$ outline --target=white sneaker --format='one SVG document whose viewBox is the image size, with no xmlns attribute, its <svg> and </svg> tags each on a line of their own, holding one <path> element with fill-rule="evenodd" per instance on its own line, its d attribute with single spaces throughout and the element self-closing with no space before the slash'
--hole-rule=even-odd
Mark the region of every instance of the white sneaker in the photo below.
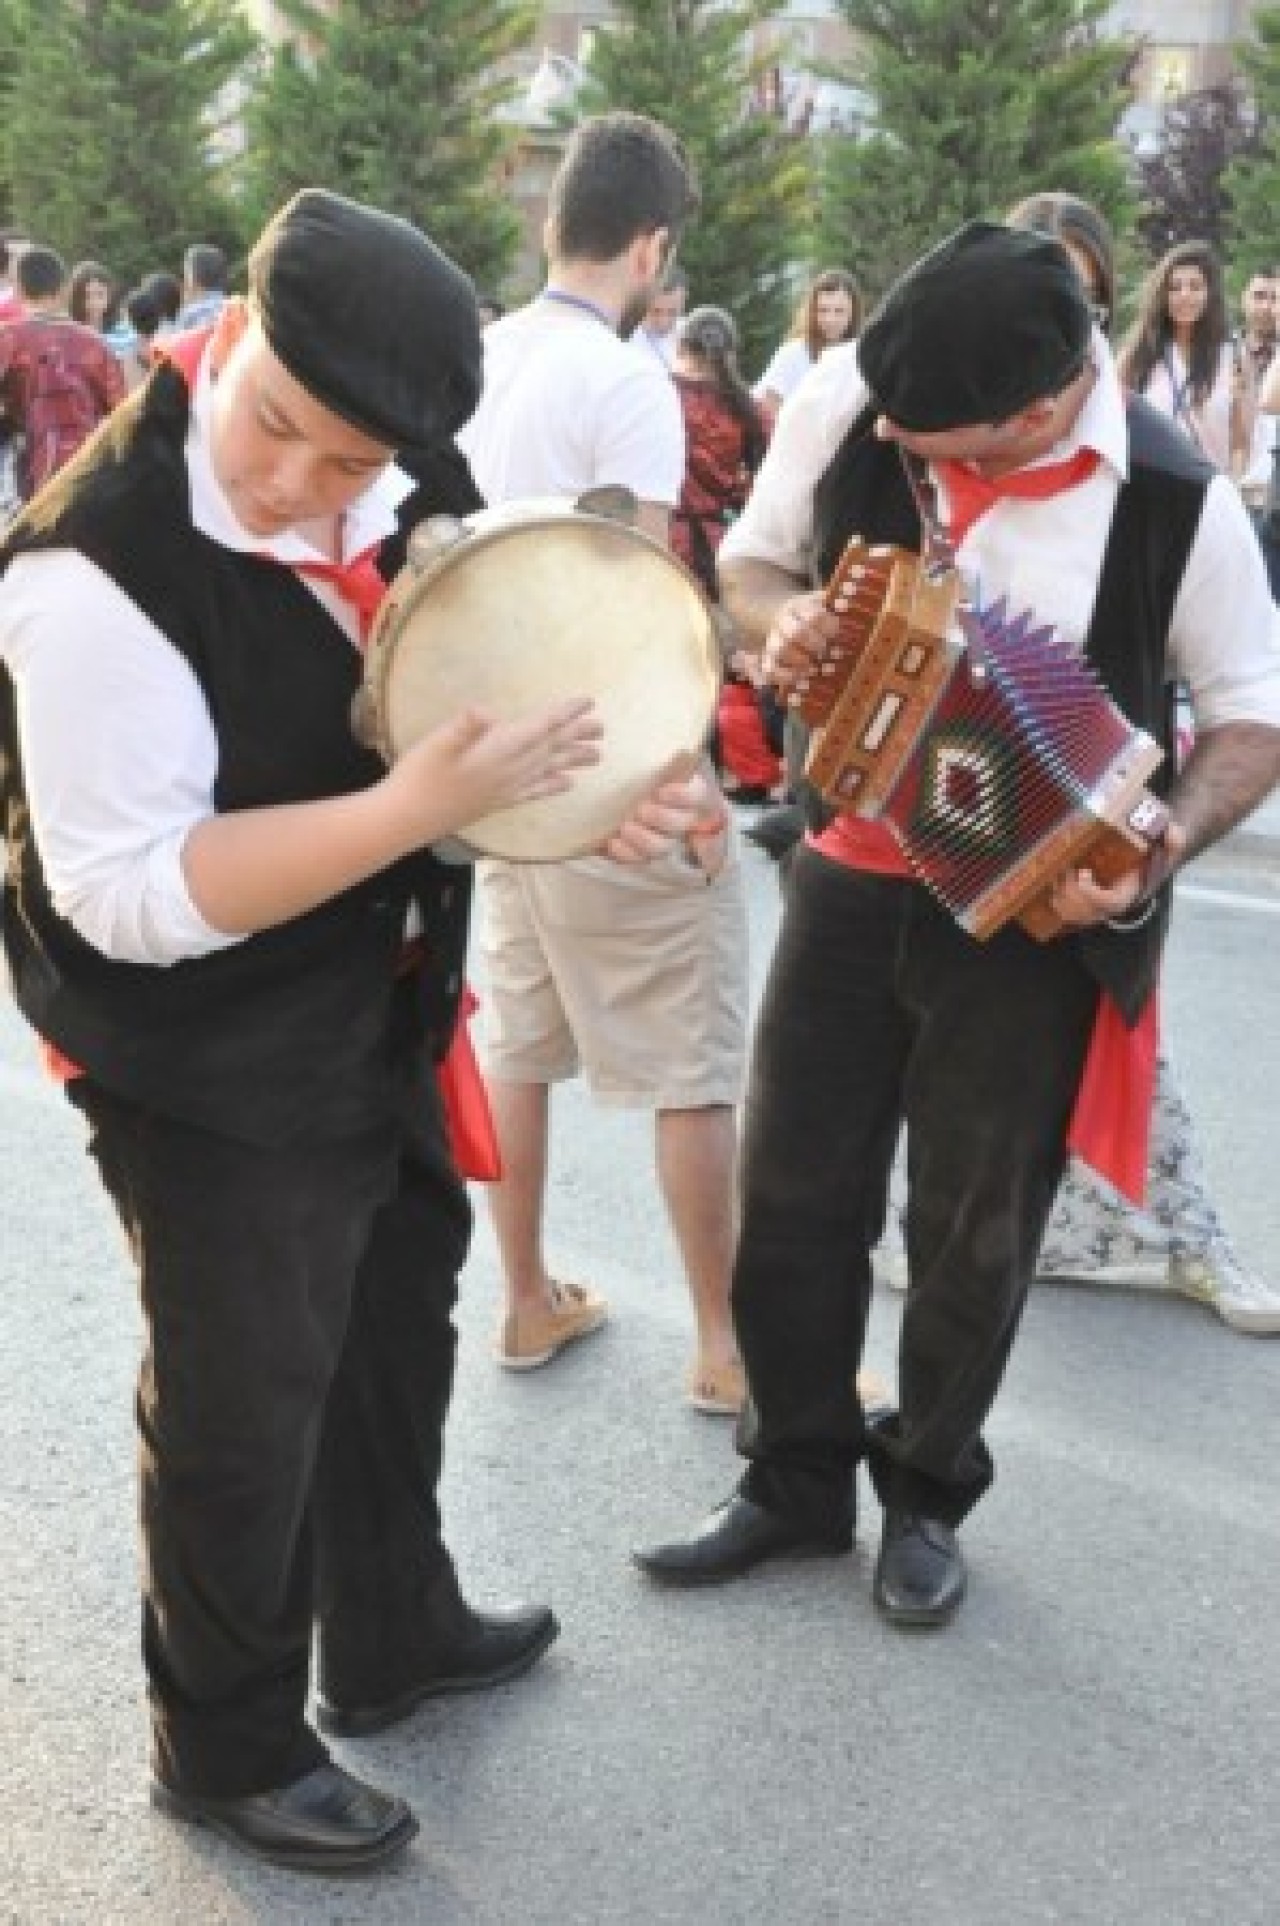
<svg viewBox="0 0 1280 1926">
<path fill-rule="evenodd" d="M 1168 1260 L 1158 1253 L 1148 1257 L 1134 1256 L 1126 1261 L 1096 1260 L 1085 1254 L 1059 1255 L 1047 1250 L 1040 1253 L 1036 1268 L 1037 1282 L 1096 1284 L 1135 1289 L 1171 1289 L 1168 1276 Z"/>
<path fill-rule="evenodd" d="M 1197 1253 L 1174 1250 L 1169 1259 L 1169 1288 L 1212 1308 L 1223 1321 L 1238 1332 L 1256 1335 L 1280 1335 L 1280 1290 L 1245 1270 L 1229 1251 Z"/>
</svg>

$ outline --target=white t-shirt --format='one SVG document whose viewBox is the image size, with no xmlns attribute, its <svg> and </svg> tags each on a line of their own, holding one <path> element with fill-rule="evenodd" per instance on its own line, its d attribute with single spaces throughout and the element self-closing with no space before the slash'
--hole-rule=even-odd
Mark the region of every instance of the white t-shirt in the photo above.
<svg viewBox="0 0 1280 1926">
<path fill-rule="evenodd" d="M 1086 445 L 1103 458 L 1087 482 L 1046 500 L 1002 498 L 975 521 L 956 551 L 984 606 L 1005 594 L 1012 609 L 1029 609 L 1067 640 L 1082 646 L 1091 620 L 1118 489 L 1127 474 L 1128 445 L 1123 396 L 1106 342 L 1095 329 L 1090 355 L 1099 375 L 1070 433 L 1043 461 L 1060 461 Z M 1171 618 L 1166 647 L 1170 673 L 1190 686 L 1196 725 L 1203 730 L 1238 721 L 1280 726 L 1280 610 L 1273 604 L 1258 543 L 1235 486 L 1223 475 L 1212 478 Z M 858 367 L 856 342 L 828 348 L 782 413 L 742 516 L 725 535 L 720 561 L 759 559 L 805 581 L 809 575 L 813 493 L 851 423 L 870 398 Z M 945 486 L 938 484 L 940 508 L 947 510 Z"/>
<path fill-rule="evenodd" d="M 492 503 L 542 496 L 574 496 L 590 487 L 611 484 L 629 487 L 640 500 L 672 508 L 678 500 L 686 460 L 683 418 L 676 389 L 656 356 L 639 354 L 591 310 L 542 297 L 484 330 L 484 384 L 479 407 L 458 438 L 481 493 Z"/>
<path fill-rule="evenodd" d="M 781 402 L 788 398 L 814 363 L 805 338 L 788 338 L 778 348 L 752 391 L 759 400 L 772 393 Z"/>
</svg>

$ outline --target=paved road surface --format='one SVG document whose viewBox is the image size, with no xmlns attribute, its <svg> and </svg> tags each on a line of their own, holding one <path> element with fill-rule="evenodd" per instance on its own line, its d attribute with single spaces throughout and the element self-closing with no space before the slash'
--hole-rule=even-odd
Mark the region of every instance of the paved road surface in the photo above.
<svg viewBox="0 0 1280 1926">
<path fill-rule="evenodd" d="M 693 1520 L 734 1476 L 727 1428 L 680 1406 L 688 1314 L 645 1169 L 646 1124 L 593 1112 L 575 1090 L 559 1101 L 553 1245 L 564 1272 L 591 1277 L 615 1302 L 614 1325 L 553 1370 L 518 1379 L 494 1371 L 485 1351 L 498 1297 L 492 1247 L 483 1231 L 465 1283 L 460 1381 L 447 1493 L 452 1540 L 475 1596 L 549 1595 L 562 1613 L 564 1638 L 533 1677 L 501 1692 L 429 1708 L 409 1728 L 343 1754 L 413 1799 L 422 1838 L 398 1870 L 369 1883 L 315 1882 L 259 1869 L 147 1809 L 135 1624 L 129 1395 L 137 1337 L 125 1266 L 69 1117 L 40 1082 L 13 1013 L 0 1008 L 0 1535 L 0 1919 L 28 1926 L 227 1926 L 232 1922 L 452 1926 L 879 1926 L 1273 1926 L 1280 1914 L 1280 1344 L 1239 1339 L 1191 1304 L 1094 1290 L 1038 1290 L 991 1433 L 1002 1477 L 965 1536 L 974 1578 L 966 1611 L 944 1636 L 909 1637 L 884 1628 L 869 1610 L 870 1529 L 852 1559 L 775 1567 L 731 1589 L 691 1597 L 651 1592 L 627 1566 L 627 1547 Z M 1200 872 L 1185 894 L 1170 969 L 1170 1026 L 1222 1196 L 1249 1258 L 1280 1267 L 1280 1203 L 1275 1174 L 1280 886 L 1257 845 Z M 757 956 L 766 950 L 777 905 L 763 860 L 751 855 Z M 870 1361 L 891 1370 L 899 1301 L 876 1294 Z"/>
</svg>

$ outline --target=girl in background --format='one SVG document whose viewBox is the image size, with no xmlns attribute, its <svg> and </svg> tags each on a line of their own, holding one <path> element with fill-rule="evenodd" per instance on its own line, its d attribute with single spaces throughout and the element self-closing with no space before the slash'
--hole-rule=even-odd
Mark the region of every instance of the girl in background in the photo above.
<svg viewBox="0 0 1280 1926">
<path fill-rule="evenodd" d="M 677 344 L 673 374 L 685 421 L 687 468 L 672 522 L 671 547 L 697 577 L 714 604 L 718 601 L 715 557 L 728 525 L 741 510 L 767 443 L 763 419 L 737 367 L 737 330 L 731 316 L 720 307 L 700 306 L 687 315 Z M 726 794 L 740 801 L 764 801 L 781 781 L 780 759 L 768 740 L 753 656 L 734 648 L 732 638 L 722 626 L 727 671 L 717 710 L 717 760 Z"/>
<path fill-rule="evenodd" d="M 68 282 L 68 311 L 72 319 L 100 333 L 109 334 L 116 325 L 119 301 L 115 278 L 106 267 L 94 261 L 84 260 L 74 266 Z"/>
<path fill-rule="evenodd" d="M 1178 424 L 1219 471 L 1238 479 L 1250 463 L 1257 403 L 1252 378 L 1230 333 L 1221 266 L 1213 249 L 1202 241 L 1188 241 L 1169 250 L 1148 277 L 1141 295 L 1137 319 L 1117 358 L 1123 382 Z"/>
<path fill-rule="evenodd" d="M 782 404 L 827 347 L 855 337 L 862 325 L 863 299 L 853 274 L 834 268 L 821 271 L 812 282 L 795 315 L 789 336 L 779 347 L 753 390 L 769 431 Z"/>
</svg>

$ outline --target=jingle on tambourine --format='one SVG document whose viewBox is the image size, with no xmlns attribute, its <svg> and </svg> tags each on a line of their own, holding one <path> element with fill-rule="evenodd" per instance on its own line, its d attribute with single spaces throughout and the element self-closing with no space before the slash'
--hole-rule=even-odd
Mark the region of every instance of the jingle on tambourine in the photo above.
<svg viewBox="0 0 1280 1926">
<path fill-rule="evenodd" d="M 703 750 L 719 687 L 720 655 L 708 602 L 696 581 L 671 554 L 628 522 L 625 490 L 594 491 L 577 504 L 543 499 L 482 511 L 461 521 L 434 516 L 416 532 L 406 564 L 384 600 L 371 639 L 352 726 L 391 763 L 429 730 L 470 706 L 512 720 L 561 697 L 591 697 L 603 724 L 602 757 L 562 793 L 492 813 L 459 832 L 467 851 L 518 861 L 552 861 L 598 849 L 665 773 L 687 773 Z"/>
</svg>

